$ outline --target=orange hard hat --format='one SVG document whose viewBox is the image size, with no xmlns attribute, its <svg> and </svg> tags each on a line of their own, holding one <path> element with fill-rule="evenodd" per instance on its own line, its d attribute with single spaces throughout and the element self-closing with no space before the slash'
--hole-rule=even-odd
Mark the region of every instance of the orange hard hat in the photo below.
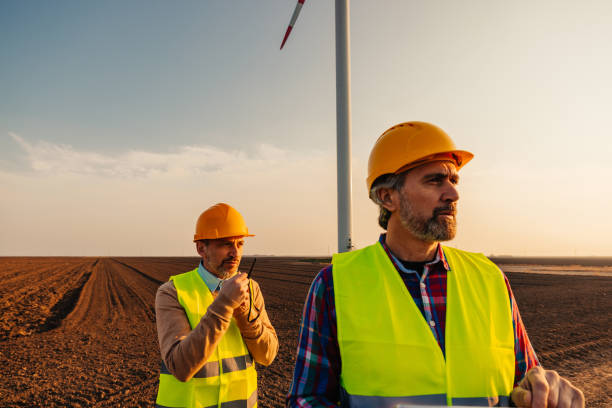
<svg viewBox="0 0 612 408">
<path fill-rule="evenodd" d="M 203 239 L 215 239 L 229 237 L 236 237 L 255 236 L 250 234 L 243 218 L 239 212 L 228 204 L 222 203 L 218 203 L 204 211 L 199 217 L 196 223 L 196 227 L 194 237 L 194 242 Z"/>
<path fill-rule="evenodd" d="M 454 161 L 458 170 L 473 158 L 473 154 L 467 151 L 457 149 L 451 138 L 440 128 L 430 123 L 413 121 L 402 123 L 392 127 L 383 133 L 376 142 L 370 154 L 368 165 L 367 187 L 369 192 L 376 178 L 386 174 L 397 174 L 428 162 L 442 160 L 450 160 Z"/>
</svg>

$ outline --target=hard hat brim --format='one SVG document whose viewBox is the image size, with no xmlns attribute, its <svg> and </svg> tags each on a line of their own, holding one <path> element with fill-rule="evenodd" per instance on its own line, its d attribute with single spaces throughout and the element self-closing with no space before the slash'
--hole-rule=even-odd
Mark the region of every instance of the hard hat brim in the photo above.
<svg viewBox="0 0 612 408">
<path fill-rule="evenodd" d="M 432 162 L 441 161 L 450 161 L 454 162 L 457 170 L 459 170 L 474 157 L 473 153 L 463 150 L 449 150 L 451 151 L 442 152 L 420 158 L 413 161 L 399 168 L 392 172 L 383 174 L 373 179 L 367 178 L 366 180 L 367 186 L 369 191 L 376 180 L 386 174 L 399 174 L 415 168 Z"/>
<path fill-rule="evenodd" d="M 462 150 L 451 150 L 453 151 L 442 152 L 438 153 L 418 159 L 401 167 L 394 172 L 394 174 L 399 174 L 411 169 L 413 169 L 422 165 L 437 161 L 450 161 L 454 162 L 457 170 L 461 169 L 466 164 L 475 156 L 470 152 Z"/>
<path fill-rule="evenodd" d="M 200 235 L 194 234 L 194 237 L 193 242 L 199 241 L 200 240 L 211 239 L 234 238 L 254 237 L 256 235 L 252 234 L 247 234 L 232 236 L 210 236 Z"/>
</svg>

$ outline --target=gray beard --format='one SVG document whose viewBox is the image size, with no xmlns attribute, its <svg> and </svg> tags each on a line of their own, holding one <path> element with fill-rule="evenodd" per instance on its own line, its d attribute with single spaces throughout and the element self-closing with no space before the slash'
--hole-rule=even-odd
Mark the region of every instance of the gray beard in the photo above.
<svg viewBox="0 0 612 408">
<path fill-rule="evenodd" d="M 225 280 L 229 278 L 230 276 L 230 271 L 224 271 L 219 273 L 217 277 L 222 280 Z"/>
<path fill-rule="evenodd" d="M 219 270 L 219 268 L 214 268 L 205 260 L 203 260 L 203 266 L 212 274 L 218 278 L 224 280 L 230 277 L 230 275 L 231 271 L 227 270 Z"/>
<path fill-rule="evenodd" d="M 451 219 L 444 218 L 438 219 L 436 211 L 452 209 L 456 209 L 456 203 L 449 204 L 446 208 L 435 209 L 432 218 L 428 218 L 415 216 L 411 202 L 405 198 L 403 194 L 400 194 L 400 220 L 403 226 L 411 232 L 416 237 L 426 242 L 448 241 L 454 238 L 456 234 L 456 221 L 454 217 Z"/>
</svg>

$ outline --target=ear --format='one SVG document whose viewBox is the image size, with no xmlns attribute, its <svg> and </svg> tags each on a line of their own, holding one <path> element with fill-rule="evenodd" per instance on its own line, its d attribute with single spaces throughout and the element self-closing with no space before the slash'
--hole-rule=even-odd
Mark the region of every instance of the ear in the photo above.
<svg viewBox="0 0 612 408">
<path fill-rule="evenodd" d="M 198 254 L 202 257 L 206 256 L 205 255 L 205 243 L 202 241 L 197 241 L 195 242 L 196 246 L 196 250 Z"/>
<path fill-rule="evenodd" d="M 381 202 L 383 207 L 392 213 L 398 209 L 399 209 L 399 204 L 400 200 L 399 193 L 397 190 L 390 188 L 386 188 L 382 187 L 377 191 L 378 197 Z"/>
</svg>

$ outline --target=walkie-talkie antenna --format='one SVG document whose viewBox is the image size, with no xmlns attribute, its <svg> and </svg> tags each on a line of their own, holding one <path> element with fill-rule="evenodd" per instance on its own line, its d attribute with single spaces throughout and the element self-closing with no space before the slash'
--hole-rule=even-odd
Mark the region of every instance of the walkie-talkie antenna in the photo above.
<svg viewBox="0 0 612 408">
<path fill-rule="evenodd" d="M 250 279 L 254 266 L 256 262 L 256 258 L 254 258 L 253 263 L 252 263 L 248 273 L 247 276 L 248 279 Z"/>
</svg>

